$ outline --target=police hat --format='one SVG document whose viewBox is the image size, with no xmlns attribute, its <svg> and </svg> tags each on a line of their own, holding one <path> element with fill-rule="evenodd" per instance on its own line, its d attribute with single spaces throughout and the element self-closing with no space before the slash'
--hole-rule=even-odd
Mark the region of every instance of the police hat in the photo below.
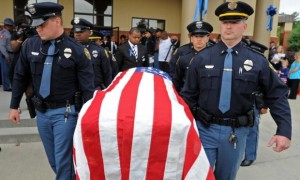
<svg viewBox="0 0 300 180">
<path fill-rule="evenodd" d="M 74 28 L 74 32 L 81 32 L 87 29 L 89 29 L 89 30 L 93 28 L 94 26 L 93 24 L 86 20 L 82 18 L 75 17 L 71 22 L 71 24 L 72 24 Z"/>
<path fill-rule="evenodd" d="M 258 51 L 262 53 L 264 53 L 268 48 L 264 45 L 252 40 L 250 40 L 249 47 Z"/>
<path fill-rule="evenodd" d="M 56 3 L 50 2 L 42 2 L 40 3 L 36 3 L 28 5 L 28 6 L 24 9 L 30 13 L 32 19 L 32 23 L 31 26 L 38 26 L 42 24 L 51 17 L 57 16 L 61 16 L 61 11 L 65 8 L 61 5 Z"/>
<path fill-rule="evenodd" d="M 195 21 L 191 23 L 187 26 L 187 29 L 191 35 L 200 34 L 205 35 L 209 34 L 213 31 L 213 27 L 208 23 L 203 21 Z"/>
<path fill-rule="evenodd" d="M 93 34 L 89 36 L 89 39 L 92 40 L 99 39 L 103 39 L 103 34 L 97 31 L 93 31 L 92 33 Z"/>
<path fill-rule="evenodd" d="M 5 18 L 3 22 L 4 25 L 7 25 L 14 26 L 14 21 L 10 18 Z"/>
<path fill-rule="evenodd" d="M 234 0 L 229 1 L 231 2 L 226 2 L 220 5 L 215 11 L 215 15 L 218 16 L 220 21 L 227 20 L 237 20 L 248 19 L 248 17 L 254 13 L 253 8 L 249 5 L 247 3 Z"/>
</svg>

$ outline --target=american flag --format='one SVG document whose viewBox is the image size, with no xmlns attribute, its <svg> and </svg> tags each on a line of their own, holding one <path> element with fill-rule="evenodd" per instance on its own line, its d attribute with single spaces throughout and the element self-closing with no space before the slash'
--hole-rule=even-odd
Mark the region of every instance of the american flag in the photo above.
<svg viewBox="0 0 300 180">
<path fill-rule="evenodd" d="M 77 179 L 86 180 L 110 179 L 115 180 L 167 179 L 171 180 L 188 179 L 194 180 L 207 179 L 214 179 L 214 176 L 200 140 L 196 125 L 192 115 L 187 105 L 177 93 L 168 75 L 161 71 L 151 68 L 133 68 L 118 74 L 111 85 L 104 91 L 95 91 L 93 98 L 84 105 L 80 113 L 76 129 L 74 135 L 74 145 L 73 152 L 76 175 Z"/>
</svg>

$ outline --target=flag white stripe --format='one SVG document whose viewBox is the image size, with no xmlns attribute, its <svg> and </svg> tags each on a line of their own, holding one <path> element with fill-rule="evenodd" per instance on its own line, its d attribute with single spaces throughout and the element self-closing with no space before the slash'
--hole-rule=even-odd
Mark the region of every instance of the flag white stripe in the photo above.
<svg viewBox="0 0 300 180">
<path fill-rule="evenodd" d="M 77 173 L 80 179 L 84 180 L 85 179 L 90 179 L 90 172 L 86 156 L 84 150 L 82 139 L 82 132 L 81 125 L 83 114 L 84 116 L 87 110 L 90 106 L 95 96 L 95 91 L 94 94 L 93 98 L 86 102 L 83 106 L 79 114 L 78 119 L 77 125 L 74 132 L 73 143 L 76 155 L 76 167 L 75 171 L 77 171 Z"/>
<path fill-rule="evenodd" d="M 186 176 L 185 180 L 196 180 L 194 179 L 201 180 L 205 180 L 207 176 L 209 171 L 210 165 L 204 150 L 203 146 L 202 145 L 200 153 L 192 166 Z"/>
<path fill-rule="evenodd" d="M 134 71 L 128 71 L 120 81 L 114 88 L 113 90 L 106 94 L 103 100 L 103 103 L 100 110 L 101 110 L 99 120 L 99 124 L 100 142 L 102 150 L 102 154 L 104 166 L 105 178 L 115 180 L 121 179 L 121 175 L 120 162 L 118 147 L 117 130 L 117 122 L 118 106 L 121 94 L 125 86 L 128 82 L 132 75 Z"/>
<path fill-rule="evenodd" d="M 179 180 L 182 178 L 182 171 L 184 162 L 186 147 L 186 141 L 189 128 L 191 125 L 190 121 L 185 114 L 183 106 L 179 104 L 173 88 L 172 87 L 171 81 L 164 79 L 164 81 L 166 85 L 166 89 L 168 93 L 169 97 L 171 101 L 172 115 L 171 130 L 169 143 L 165 170 L 164 175 L 164 179 L 174 180 L 178 179 Z"/>
<path fill-rule="evenodd" d="M 130 178 L 128 178 L 132 180 L 141 179 L 146 179 L 147 168 L 149 153 L 151 145 L 152 129 L 153 125 L 154 103 L 153 98 L 154 100 L 154 75 L 147 73 L 143 73 L 143 77 L 142 77 L 137 96 L 136 109 L 134 124 L 133 136 L 132 145 L 130 173 Z"/>
</svg>

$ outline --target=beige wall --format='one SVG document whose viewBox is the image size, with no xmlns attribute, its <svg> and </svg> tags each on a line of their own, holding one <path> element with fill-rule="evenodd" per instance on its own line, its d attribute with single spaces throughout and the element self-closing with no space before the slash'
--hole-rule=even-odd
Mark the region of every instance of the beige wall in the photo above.
<svg viewBox="0 0 300 180">
<path fill-rule="evenodd" d="M 2 26 L 3 22 L 3 21 L 5 18 L 9 18 L 14 19 L 13 8 L 13 0 L 1 0 L 0 3 L 0 23 Z"/>
<path fill-rule="evenodd" d="M 58 0 L 58 3 L 64 6 L 64 11 L 63 9 L 62 15 L 64 22 L 64 27 L 67 28 L 72 28 L 71 24 L 70 23 L 73 18 L 74 4 L 74 0 Z"/>
<path fill-rule="evenodd" d="M 121 31 L 128 31 L 131 27 L 131 23 L 132 17 L 139 17 L 144 18 L 159 19 L 166 20 L 165 29 L 170 33 L 180 33 L 181 21 L 181 0 L 150 0 L 152 1 L 146 0 L 114 0 L 113 11 L 113 27 L 119 27 Z"/>
</svg>

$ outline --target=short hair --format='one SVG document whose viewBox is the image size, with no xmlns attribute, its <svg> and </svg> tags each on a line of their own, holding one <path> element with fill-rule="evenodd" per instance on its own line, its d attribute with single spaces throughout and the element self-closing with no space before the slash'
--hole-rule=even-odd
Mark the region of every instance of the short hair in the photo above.
<svg viewBox="0 0 300 180">
<path fill-rule="evenodd" d="M 132 34 L 134 32 L 140 33 L 141 35 L 141 30 L 140 29 L 136 27 L 132 27 L 129 32 L 129 34 Z"/>
<path fill-rule="evenodd" d="M 126 39 L 126 37 L 123 33 L 120 37 L 120 39 Z"/>
</svg>

